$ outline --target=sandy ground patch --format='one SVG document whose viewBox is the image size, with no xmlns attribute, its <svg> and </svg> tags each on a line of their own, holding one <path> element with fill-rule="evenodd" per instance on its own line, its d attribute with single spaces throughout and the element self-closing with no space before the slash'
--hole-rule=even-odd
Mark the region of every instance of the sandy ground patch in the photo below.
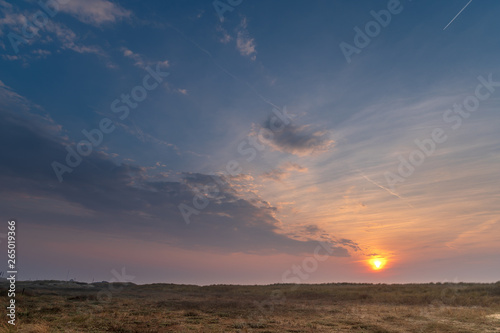
<svg viewBox="0 0 500 333">
<path fill-rule="evenodd" d="M 500 313 L 496 314 L 488 315 L 487 318 L 493 319 L 500 320 Z"/>
</svg>

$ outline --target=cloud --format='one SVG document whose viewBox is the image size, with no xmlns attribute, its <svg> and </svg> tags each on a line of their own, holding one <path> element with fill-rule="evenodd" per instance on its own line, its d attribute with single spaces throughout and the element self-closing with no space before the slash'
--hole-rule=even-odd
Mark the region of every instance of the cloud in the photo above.
<svg viewBox="0 0 500 333">
<path fill-rule="evenodd" d="M 34 35 L 30 38 L 24 38 L 22 43 L 18 46 L 21 51 L 22 47 L 28 45 L 40 45 L 38 49 L 23 52 L 17 55 L 2 54 L 2 59 L 12 61 L 22 60 L 26 63 L 30 60 L 44 58 L 51 54 L 50 51 L 42 49 L 41 46 L 46 46 L 56 41 L 60 43 L 60 48 L 70 50 L 79 53 L 90 53 L 102 56 L 106 56 L 104 51 L 100 47 L 82 44 L 77 34 L 72 30 L 61 23 L 49 19 L 42 28 L 30 28 L 29 33 Z M 15 33 L 20 36 L 24 36 L 23 27 L 26 24 L 27 18 L 33 14 L 28 12 L 22 13 L 18 7 L 4 6 L 4 17 L 0 18 L 0 23 L 1 31 L 9 31 Z M 12 50 L 8 42 L 9 46 L 2 45 L 3 48 Z"/>
<path fill-rule="evenodd" d="M 46 26 L 47 31 L 54 34 L 57 38 L 61 44 L 62 49 L 68 49 L 78 53 L 91 53 L 102 56 L 106 56 L 104 52 L 101 48 L 97 46 L 93 46 L 83 45 L 78 42 L 79 38 L 75 32 L 63 25 L 59 23 L 49 22 Z"/>
<path fill-rule="evenodd" d="M 32 54 L 37 55 L 41 58 L 44 58 L 52 54 L 50 51 L 41 49 L 37 49 L 32 51 Z"/>
<path fill-rule="evenodd" d="M 331 242 L 342 246 L 351 248 L 354 251 L 362 251 L 358 244 L 348 239 L 343 238 L 339 239 L 333 237 L 323 229 L 314 224 L 308 224 L 298 227 L 293 234 L 289 234 L 289 236 L 297 240 L 306 240 L 312 238 L 320 240 L 327 242 Z"/>
<path fill-rule="evenodd" d="M 480 247 L 486 238 L 491 235 L 497 235 L 499 234 L 496 230 L 500 229 L 500 219 L 492 219 L 476 225 L 472 228 L 459 233 L 454 239 L 446 243 L 445 245 L 450 248 L 455 249 L 471 247 Z"/>
<path fill-rule="evenodd" d="M 222 26 L 218 25 L 216 28 L 217 31 L 221 32 L 222 36 L 220 37 L 219 38 L 219 42 L 226 44 L 230 42 L 233 38 L 231 36 Z"/>
<path fill-rule="evenodd" d="M 96 152 L 84 158 L 81 164 L 65 175 L 62 183 L 58 182 L 50 164 L 55 160 L 65 164 L 67 141 L 41 127 L 29 118 L 22 118 L 16 113 L 6 111 L 2 108 L 0 112 L 0 140 L 12 142 L 0 151 L 0 181 L 4 185 L 0 189 L 0 195 L 15 198 L 37 197 L 47 201 L 58 202 L 56 206 L 51 206 L 52 212 L 40 214 L 34 208 L 27 212 L 15 212 L 26 218 L 27 213 L 40 222 L 66 226 L 68 222 L 65 216 L 69 214 L 64 207 L 76 207 L 83 212 L 81 219 L 72 215 L 72 227 L 85 229 L 97 227 L 115 233 L 118 226 L 122 236 L 131 237 L 170 244 L 177 247 L 235 253 L 239 252 L 261 254 L 284 253 L 296 255 L 313 252 L 318 243 L 313 239 L 296 240 L 284 234 L 275 215 L 277 208 L 255 196 L 251 198 L 245 195 L 242 184 L 254 180 L 248 176 L 234 177 L 214 176 L 198 173 L 180 173 L 177 179 L 168 179 L 149 176 L 147 167 L 127 164 L 116 164 L 104 154 Z M 192 206 L 194 197 L 200 193 L 197 189 L 207 185 L 210 190 L 207 194 L 209 205 L 197 215 L 192 216 L 190 225 L 186 225 L 178 207 L 181 203 Z M 349 252 L 340 242 L 330 241 L 333 256 L 348 256 Z"/>
<path fill-rule="evenodd" d="M 304 232 L 308 233 L 309 234 L 315 234 L 321 231 L 321 230 L 318 226 L 314 225 L 306 225 L 308 226 L 304 226 Z"/>
<path fill-rule="evenodd" d="M 7 2 L 3 0 L 0 0 L 0 6 L 7 8 L 12 8 L 12 5 Z"/>
<path fill-rule="evenodd" d="M 143 56 L 137 53 L 136 53 L 125 47 L 122 47 L 121 50 L 123 52 L 123 56 L 128 58 L 134 60 L 134 65 L 140 68 L 144 68 L 153 64 L 158 64 L 162 68 L 168 68 L 170 65 L 168 60 L 166 60 L 158 62 L 153 62 L 145 60 Z"/>
<path fill-rule="evenodd" d="M 161 68 L 167 68 L 171 65 L 170 64 L 168 60 L 163 60 L 165 61 L 160 61 L 159 64 Z"/>
<path fill-rule="evenodd" d="M 176 145 L 159 139 L 145 132 L 140 128 L 130 119 L 128 119 L 131 124 L 131 127 L 123 123 L 118 123 L 115 125 L 121 128 L 127 133 L 135 137 L 142 142 L 149 142 L 168 147 L 176 151 L 177 154 L 179 154 L 179 149 Z"/>
<path fill-rule="evenodd" d="M 59 10 L 72 15 L 82 22 L 96 26 L 100 26 L 109 23 L 113 23 L 131 16 L 131 11 L 125 9 L 119 5 L 107 0 L 71 0 L 64 4 L 60 4 Z"/>
<path fill-rule="evenodd" d="M 12 30 L 12 28 L 17 26 L 21 27 L 27 20 L 25 16 L 23 15 L 11 5 L 1 0 L 0 4 L 3 8 L 2 9 L 4 16 L 0 18 L 0 27 L 3 27 L 0 30 L 0 36 L 4 36 L 6 31 Z"/>
<path fill-rule="evenodd" d="M 39 105 L 33 103 L 24 97 L 15 92 L 15 91 L 0 80 L 0 108 L 9 118 L 13 115 L 20 119 L 30 120 L 28 123 L 41 129 L 41 132 L 50 136 L 57 135 L 61 132 L 62 127 L 55 122 Z"/>
<path fill-rule="evenodd" d="M 145 68 L 146 66 L 142 56 L 139 55 L 124 47 L 121 48 L 123 55 L 124 56 L 131 59 L 135 61 L 134 65 L 141 68 Z"/>
<path fill-rule="evenodd" d="M 236 48 L 240 53 L 242 55 L 248 57 L 252 60 L 256 60 L 256 55 L 257 53 L 255 39 L 251 37 L 247 29 L 247 22 L 246 18 L 243 18 L 239 25 L 236 27 L 235 32 L 236 38 L 235 42 Z M 222 26 L 218 25 L 216 28 L 217 31 L 221 33 L 218 39 L 220 43 L 225 44 L 229 43 L 234 39 Z"/>
<path fill-rule="evenodd" d="M 236 46 L 241 55 L 250 57 L 252 61 L 255 60 L 257 52 L 256 50 L 256 46 L 254 38 L 250 37 L 249 33 L 247 29 L 247 23 L 246 18 L 243 18 L 237 31 Z"/>
<path fill-rule="evenodd" d="M 14 91 L 11 87 L 7 86 L 4 82 L 0 80 L 0 106 L 4 108 L 16 107 L 20 107 L 23 109 L 30 109 L 28 108 L 33 105 L 25 98 Z"/>
<path fill-rule="evenodd" d="M 281 130 L 276 130 L 272 125 L 272 117 L 270 116 L 263 124 L 261 127 L 273 131 L 273 138 L 267 142 L 272 148 L 278 151 L 290 153 L 299 156 L 306 156 L 326 152 L 334 146 L 334 142 L 330 137 L 330 133 L 326 131 L 315 130 L 309 125 L 305 125 L 299 126 L 292 123 L 286 126 Z"/>
<path fill-rule="evenodd" d="M 269 172 L 267 172 L 261 175 L 263 178 L 276 181 L 282 181 L 287 178 L 291 176 L 293 172 L 307 172 L 307 168 L 301 166 L 297 164 L 289 162 L 288 162 L 283 165 Z"/>
</svg>

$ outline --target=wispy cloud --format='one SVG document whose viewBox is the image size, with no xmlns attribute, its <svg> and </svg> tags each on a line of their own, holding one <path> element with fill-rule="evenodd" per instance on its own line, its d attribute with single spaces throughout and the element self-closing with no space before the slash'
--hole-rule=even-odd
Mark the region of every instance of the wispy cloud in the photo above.
<svg viewBox="0 0 500 333">
<path fill-rule="evenodd" d="M 123 123 L 117 123 L 117 126 L 123 129 L 127 133 L 135 137 L 140 141 L 144 143 L 145 142 L 149 142 L 168 147 L 174 150 L 179 155 L 179 149 L 176 145 L 159 139 L 145 132 L 140 128 L 129 118 L 128 120 L 132 123 L 132 127 Z"/>
<path fill-rule="evenodd" d="M 249 57 L 252 60 L 256 60 L 256 55 L 257 53 L 255 41 L 250 35 L 247 29 L 247 22 L 246 18 L 243 18 L 237 30 L 236 46 L 241 55 Z"/>
<path fill-rule="evenodd" d="M 286 179 L 291 176 L 294 172 L 307 172 L 307 168 L 301 166 L 297 164 L 289 162 L 288 162 L 271 171 L 265 173 L 261 175 L 262 178 L 277 181 L 282 181 Z"/>
<path fill-rule="evenodd" d="M 134 62 L 134 66 L 141 68 L 144 68 L 153 64 L 158 64 L 162 68 L 166 68 L 170 66 L 170 64 L 168 60 L 158 61 L 160 62 L 154 62 L 147 60 L 146 60 L 144 56 L 138 53 L 136 53 L 125 47 L 122 47 L 121 50 L 123 52 L 123 56 L 127 58 L 132 59 Z"/>
<path fill-rule="evenodd" d="M 0 108 L 4 113 L 5 116 L 12 121 L 17 120 L 21 121 L 23 119 L 27 122 L 40 129 L 40 133 L 50 136 L 60 136 L 62 128 L 62 126 L 56 123 L 48 113 L 40 106 L 32 102 L 23 96 L 14 91 L 13 89 L 0 80 Z"/>
<path fill-rule="evenodd" d="M 60 11 L 65 12 L 72 15 L 82 22 L 96 26 L 100 26 L 107 23 L 114 23 L 120 20 L 130 17 L 133 13 L 129 10 L 125 9 L 116 3 L 106 0 L 72 0 L 67 2 L 64 4 L 60 4 Z"/>
<path fill-rule="evenodd" d="M 230 42 L 233 38 L 231 36 L 222 26 L 218 25 L 216 28 L 217 31 L 220 32 L 221 32 L 221 36 L 219 37 L 219 41 L 224 44 L 226 44 Z"/>
<path fill-rule="evenodd" d="M 57 39 L 61 44 L 62 49 L 68 49 L 78 53 L 90 53 L 102 56 L 106 56 L 105 52 L 99 47 L 90 45 L 85 45 L 79 42 L 79 38 L 75 32 L 64 25 L 60 23 L 49 22 L 46 26 L 47 31 L 54 34 L 57 38 Z"/>
<path fill-rule="evenodd" d="M 123 47 L 121 49 L 123 53 L 123 57 L 124 56 L 131 59 L 135 61 L 134 65 L 138 67 L 143 68 L 146 66 L 144 61 L 141 55 L 138 54 L 133 52 L 127 48 Z"/>
<path fill-rule="evenodd" d="M 3 16 L 0 20 L 0 37 L 4 31 L 14 32 L 23 38 L 23 45 L 37 46 L 39 48 L 28 50 L 17 55 L 3 54 L 2 59 L 12 61 L 21 60 L 28 64 L 30 60 L 45 58 L 52 54 L 53 52 L 43 49 L 50 45 L 65 50 L 71 50 L 78 53 L 89 53 L 104 57 L 108 57 L 101 47 L 94 45 L 88 45 L 82 42 L 82 38 L 76 33 L 65 25 L 54 20 L 49 20 L 40 28 L 35 27 L 29 30 L 30 35 L 33 34 L 33 38 L 24 38 L 23 28 L 27 21 L 27 17 L 32 13 L 21 11 L 18 7 L 10 6 L 3 6 Z M 2 47 L 6 49 L 11 46 L 3 44 Z"/>
<path fill-rule="evenodd" d="M 480 247 L 482 242 L 483 244 L 486 238 L 492 238 L 491 235 L 499 235 L 500 221 L 497 219 L 493 219 L 488 221 L 475 225 L 471 228 L 460 233 L 452 240 L 446 243 L 446 247 L 447 246 L 453 249 L 464 249 L 469 248 L 472 246 L 476 247 Z M 498 241 L 500 237 L 494 236 L 492 241 Z"/>
</svg>

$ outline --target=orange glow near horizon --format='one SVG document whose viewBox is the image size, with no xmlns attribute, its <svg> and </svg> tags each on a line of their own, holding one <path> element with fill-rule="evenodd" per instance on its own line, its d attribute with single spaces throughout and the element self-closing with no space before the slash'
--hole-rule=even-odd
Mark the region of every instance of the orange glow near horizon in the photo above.
<svg viewBox="0 0 500 333">
<path fill-rule="evenodd" d="M 374 271 L 378 271 L 383 269 L 387 262 L 387 259 L 380 257 L 377 257 L 373 258 L 368 261 L 371 267 Z"/>
</svg>

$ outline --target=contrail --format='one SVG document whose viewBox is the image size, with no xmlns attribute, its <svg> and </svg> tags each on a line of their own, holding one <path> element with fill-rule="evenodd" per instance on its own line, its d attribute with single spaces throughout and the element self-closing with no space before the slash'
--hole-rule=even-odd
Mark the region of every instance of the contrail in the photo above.
<svg viewBox="0 0 500 333">
<path fill-rule="evenodd" d="M 473 0 L 470 0 L 458 13 L 443 29 L 444 30 L 458 17 L 461 13 L 472 1 Z"/>
<path fill-rule="evenodd" d="M 385 187 L 381 185 L 369 178 L 362 172 L 358 170 L 357 170 L 361 175 L 364 178 L 371 183 L 380 188 L 386 191 L 392 195 L 397 197 L 401 199 L 406 202 L 409 207 L 414 208 L 411 204 L 409 204 L 405 198 L 394 192 L 388 188 Z"/>
</svg>

